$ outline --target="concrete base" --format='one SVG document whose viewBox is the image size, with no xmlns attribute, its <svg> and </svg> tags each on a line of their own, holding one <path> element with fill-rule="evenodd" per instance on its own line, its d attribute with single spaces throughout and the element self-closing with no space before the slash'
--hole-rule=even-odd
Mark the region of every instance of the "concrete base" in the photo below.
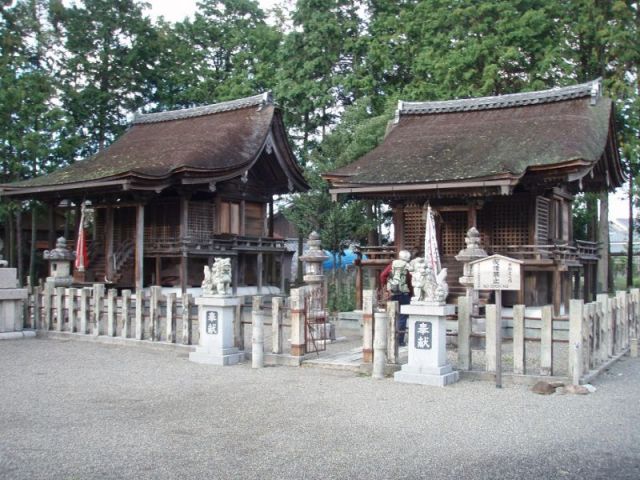
<svg viewBox="0 0 640 480">
<path fill-rule="evenodd" d="M 235 348 L 224 349 L 221 353 L 221 355 L 217 355 L 206 351 L 199 351 L 201 347 L 198 347 L 195 352 L 191 352 L 189 355 L 189 360 L 196 363 L 213 365 L 224 366 L 238 364 L 244 360 L 244 353 Z"/>
<path fill-rule="evenodd" d="M 20 331 L 18 332 L 6 332 L 0 333 L 0 340 L 10 340 L 26 338 L 36 338 L 36 331 Z"/>
<path fill-rule="evenodd" d="M 425 368 L 424 367 L 420 370 L 412 368 L 408 365 L 404 365 L 401 370 L 394 373 L 394 380 L 403 383 L 409 383 L 426 385 L 443 387 L 455 383 L 459 380 L 459 371 L 453 371 L 451 366 L 447 365 L 443 367 Z"/>
</svg>

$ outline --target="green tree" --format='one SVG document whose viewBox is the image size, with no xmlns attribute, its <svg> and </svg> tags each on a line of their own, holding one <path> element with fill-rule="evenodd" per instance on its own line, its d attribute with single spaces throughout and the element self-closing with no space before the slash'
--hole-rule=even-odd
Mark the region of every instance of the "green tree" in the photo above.
<svg viewBox="0 0 640 480">
<path fill-rule="evenodd" d="M 84 0 L 67 8 L 58 8 L 56 20 L 65 37 L 65 52 L 62 68 L 63 105 L 73 121 L 72 134 L 81 139 L 77 146 L 77 156 L 86 157 L 104 148 L 119 134 L 123 131 L 127 123 L 127 115 L 146 104 L 151 94 L 151 81 L 157 56 L 155 33 L 150 20 L 142 13 L 147 4 L 132 0 Z"/>
<path fill-rule="evenodd" d="M 188 19 L 175 25 L 159 24 L 161 56 L 156 76 L 156 100 L 159 106 L 173 108 L 177 105 L 189 105 L 209 103 L 251 95 L 273 89 L 276 65 L 275 60 L 281 40 L 280 32 L 266 23 L 265 13 L 255 0 L 205 0 L 198 3 L 199 10 L 192 21 Z"/>
</svg>

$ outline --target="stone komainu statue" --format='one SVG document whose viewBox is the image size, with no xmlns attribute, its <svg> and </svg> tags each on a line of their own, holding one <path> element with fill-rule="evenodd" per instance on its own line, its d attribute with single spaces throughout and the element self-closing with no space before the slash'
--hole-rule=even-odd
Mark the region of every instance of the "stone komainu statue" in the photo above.
<svg viewBox="0 0 640 480">
<path fill-rule="evenodd" d="M 203 295 L 230 295 L 231 278 L 231 259 L 227 258 L 216 258 L 215 262 L 211 268 L 207 266 L 204 267 L 204 279 L 202 285 Z"/>
</svg>

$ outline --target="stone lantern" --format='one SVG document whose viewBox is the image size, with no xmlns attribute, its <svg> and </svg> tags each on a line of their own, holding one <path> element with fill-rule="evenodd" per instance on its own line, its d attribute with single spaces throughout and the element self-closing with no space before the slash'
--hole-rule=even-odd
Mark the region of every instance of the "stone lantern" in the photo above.
<svg viewBox="0 0 640 480">
<path fill-rule="evenodd" d="M 307 242 L 309 248 L 300 259 L 304 264 L 303 273 L 304 271 L 303 281 L 313 288 L 321 288 L 324 278 L 322 265 L 329 257 L 324 252 L 321 247 L 320 235 L 315 231 L 310 234 Z"/>
<path fill-rule="evenodd" d="M 466 295 L 472 299 L 474 314 L 477 314 L 478 302 L 478 292 L 473 288 L 474 282 L 472 267 L 470 263 L 476 260 L 487 257 L 487 252 L 480 247 L 480 233 L 475 227 L 471 227 L 468 231 L 465 240 L 466 248 L 460 251 L 455 258 L 458 262 L 463 262 L 463 276 L 459 278 L 459 283 L 466 288 Z"/>
<path fill-rule="evenodd" d="M 317 324 L 316 328 L 320 328 L 320 324 L 324 324 L 325 331 L 322 337 L 325 339 L 335 340 L 335 330 L 332 324 L 328 322 L 326 317 L 325 298 L 323 288 L 324 279 L 323 268 L 323 263 L 329 258 L 324 252 L 321 247 L 320 235 L 314 231 L 308 236 L 308 249 L 303 256 L 298 257 L 304 263 L 303 272 L 304 272 L 303 279 L 307 286 L 308 292 L 308 301 L 306 310 L 307 320 L 310 324 Z"/>
<path fill-rule="evenodd" d="M 50 262 L 50 276 L 46 278 L 46 283 L 50 284 L 54 287 L 67 287 L 71 286 L 73 280 L 71 274 L 71 264 L 75 259 L 75 253 L 67 249 L 67 243 L 65 237 L 59 237 L 56 243 L 56 248 L 50 251 L 45 249 L 44 254 L 44 259 Z"/>
</svg>

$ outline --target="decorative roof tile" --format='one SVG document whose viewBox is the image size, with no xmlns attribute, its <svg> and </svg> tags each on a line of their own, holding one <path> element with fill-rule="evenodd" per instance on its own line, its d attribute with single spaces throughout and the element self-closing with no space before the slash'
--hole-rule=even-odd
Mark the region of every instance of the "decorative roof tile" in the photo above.
<svg viewBox="0 0 640 480">
<path fill-rule="evenodd" d="M 400 101 L 398 109 L 399 115 L 408 115 L 470 111 L 496 109 L 556 102 L 588 96 L 592 97 L 592 106 L 601 94 L 601 78 L 589 82 L 572 86 L 539 91 L 473 98 L 442 101 L 420 102 Z"/>
<path fill-rule="evenodd" d="M 262 94 L 252 96 L 219 103 L 190 108 L 147 114 L 137 113 L 132 122 L 133 125 L 138 124 L 152 123 L 184 119 L 224 112 L 255 106 L 262 106 L 273 103 L 272 93 L 270 91 Z"/>
</svg>

